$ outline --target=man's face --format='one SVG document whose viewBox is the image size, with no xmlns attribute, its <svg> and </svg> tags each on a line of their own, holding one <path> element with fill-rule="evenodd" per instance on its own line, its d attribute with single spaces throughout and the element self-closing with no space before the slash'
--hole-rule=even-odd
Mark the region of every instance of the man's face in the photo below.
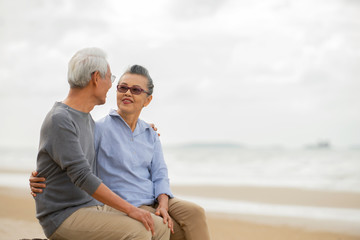
<svg viewBox="0 0 360 240">
<path fill-rule="evenodd" d="M 106 101 L 106 96 L 108 91 L 111 87 L 112 85 L 111 78 L 112 74 L 109 66 L 108 64 L 107 71 L 104 78 L 101 78 L 101 76 L 99 73 L 99 81 L 97 94 L 97 98 L 99 101 L 98 105 L 101 105 L 105 103 Z"/>
</svg>

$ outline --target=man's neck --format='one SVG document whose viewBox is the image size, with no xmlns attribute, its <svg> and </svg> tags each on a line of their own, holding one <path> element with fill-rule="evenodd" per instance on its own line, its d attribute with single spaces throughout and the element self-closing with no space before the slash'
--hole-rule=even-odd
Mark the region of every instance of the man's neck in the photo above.
<svg viewBox="0 0 360 240">
<path fill-rule="evenodd" d="M 74 109 L 82 112 L 89 113 L 95 106 L 96 105 L 94 101 L 93 102 L 89 93 L 84 89 L 71 88 L 69 91 L 68 95 L 62 102 L 70 107 Z"/>
</svg>

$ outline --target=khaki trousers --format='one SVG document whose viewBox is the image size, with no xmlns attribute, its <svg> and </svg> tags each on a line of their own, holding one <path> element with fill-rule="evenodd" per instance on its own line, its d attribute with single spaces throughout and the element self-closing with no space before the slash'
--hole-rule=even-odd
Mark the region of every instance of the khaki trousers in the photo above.
<svg viewBox="0 0 360 240">
<path fill-rule="evenodd" d="M 174 224 L 174 234 L 170 234 L 170 240 L 210 240 L 210 236 L 206 220 L 205 212 L 203 208 L 191 202 L 185 201 L 177 198 L 169 199 L 169 214 L 173 220 Z M 145 209 L 151 212 L 151 213 L 155 213 L 157 205 L 152 206 L 142 206 L 139 208 Z"/>
<path fill-rule="evenodd" d="M 65 220 L 50 238 L 51 239 L 60 239 L 83 240 L 97 239 L 106 240 L 104 239 L 115 240 L 169 240 L 170 235 L 170 231 L 166 223 L 165 225 L 162 218 L 153 214 L 152 215 L 155 227 L 155 235 L 153 238 L 150 230 L 148 232 L 142 223 L 128 216 L 122 212 L 105 205 L 106 206 L 98 206 L 88 207 L 80 209 L 75 212 Z"/>
</svg>

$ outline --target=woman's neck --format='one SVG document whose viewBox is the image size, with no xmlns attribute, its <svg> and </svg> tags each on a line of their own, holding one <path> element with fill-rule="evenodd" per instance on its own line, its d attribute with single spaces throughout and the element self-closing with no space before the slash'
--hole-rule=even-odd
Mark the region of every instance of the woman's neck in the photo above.
<svg viewBox="0 0 360 240">
<path fill-rule="evenodd" d="M 140 114 L 126 114 L 122 112 L 118 109 L 117 111 L 118 113 L 128 125 L 131 129 L 133 133 L 136 127 L 137 122 Z"/>
</svg>

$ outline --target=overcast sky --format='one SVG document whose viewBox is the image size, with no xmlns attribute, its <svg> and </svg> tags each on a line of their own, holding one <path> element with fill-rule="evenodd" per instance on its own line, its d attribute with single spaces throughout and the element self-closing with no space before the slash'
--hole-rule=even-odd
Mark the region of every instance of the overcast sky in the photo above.
<svg viewBox="0 0 360 240">
<path fill-rule="evenodd" d="M 55 102 L 63 100 L 67 94 L 67 63 L 74 53 L 81 48 L 95 46 L 106 50 L 113 74 L 119 76 L 129 65 L 140 64 L 148 68 L 154 80 L 155 86 L 152 104 L 143 111 L 142 119 L 156 124 L 160 130 L 163 145 L 192 142 L 230 142 L 253 146 L 275 145 L 290 146 L 301 146 L 323 140 L 329 140 L 333 145 L 340 146 L 360 145 L 360 1 L 352 0 L 257 0 L 253 1 L 237 0 L 152 0 L 114 1 L 66 0 L 0 0 L 0 128 L 1 134 L 0 145 L 20 145 L 37 147 L 42 120 Z M 115 85 L 109 91 L 106 105 L 95 107 L 92 113 L 95 120 L 103 116 L 112 108 L 116 108 Z"/>
</svg>

